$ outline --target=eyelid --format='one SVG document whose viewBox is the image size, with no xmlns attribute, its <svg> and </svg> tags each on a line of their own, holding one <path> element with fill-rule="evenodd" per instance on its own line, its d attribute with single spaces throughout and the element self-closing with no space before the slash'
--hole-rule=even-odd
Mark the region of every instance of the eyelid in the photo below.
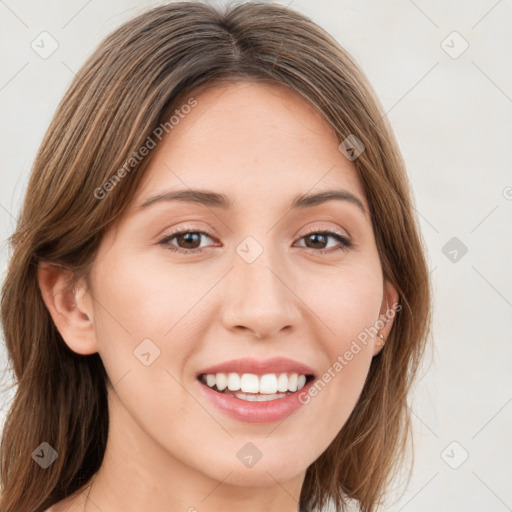
<svg viewBox="0 0 512 512">
<path fill-rule="evenodd" d="M 308 235 L 312 233 L 331 232 L 333 232 L 344 238 L 351 241 L 352 237 L 347 233 L 349 232 L 344 232 L 336 228 L 330 227 L 324 227 L 314 226 L 309 229 L 308 227 L 306 230 L 301 236 L 300 238 L 301 238 Z"/>
<path fill-rule="evenodd" d="M 190 232 L 201 233 L 206 235 L 213 239 L 217 236 L 213 234 L 213 230 L 209 228 L 202 228 L 197 225 L 186 225 L 181 224 L 176 227 L 172 227 L 164 231 L 164 233 L 157 238 L 160 240 L 163 238 L 168 238 L 174 235 L 179 234 L 185 232 Z"/>
<path fill-rule="evenodd" d="M 181 227 L 171 229 L 171 230 L 160 237 L 158 243 L 161 244 L 173 238 L 178 235 L 191 232 L 200 234 L 205 235 L 214 241 L 218 241 L 216 237 L 207 230 L 201 229 L 191 226 L 179 226 Z M 207 248 L 195 249 L 191 249 L 192 252 L 197 252 L 205 250 L 211 247 L 205 247 Z M 186 249 L 176 248 L 177 251 L 186 251 Z"/>
</svg>

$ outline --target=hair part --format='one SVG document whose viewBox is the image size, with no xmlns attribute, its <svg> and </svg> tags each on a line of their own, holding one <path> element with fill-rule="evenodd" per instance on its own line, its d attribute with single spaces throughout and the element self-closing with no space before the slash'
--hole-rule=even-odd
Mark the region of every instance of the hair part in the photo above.
<svg viewBox="0 0 512 512">
<path fill-rule="evenodd" d="M 178 109 L 193 91 L 229 82 L 246 81 L 286 86 L 302 95 L 327 121 L 341 141 L 353 133 L 365 144 L 365 151 L 353 162 L 366 194 L 384 278 L 396 288 L 403 308 L 396 317 L 384 349 L 373 358 L 364 388 L 352 414 L 326 451 L 307 469 L 300 499 L 301 512 L 318 511 L 332 500 L 338 510 L 345 510 L 349 500 L 357 501 L 362 512 L 374 512 L 403 452 L 410 425 L 407 397 L 423 353 L 430 326 L 430 284 L 424 246 L 411 202 L 411 191 L 399 149 L 379 101 L 361 70 L 347 52 L 327 33 L 302 14 L 282 6 L 265 3 L 249 3 L 222 8 L 194 1 L 173 3 L 155 8 L 123 24 L 104 40 L 82 66 L 59 105 L 37 153 L 15 234 L 10 237 L 12 254 L 1 295 L 1 318 L 16 392 L 4 426 L 0 458 L 1 484 L 0 509 L 4 512 L 27 510 L 38 512 L 79 491 L 101 466 L 108 436 L 107 374 L 98 353 L 86 357 L 70 350 L 56 328 L 42 298 L 37 279 L 38 266 L 44 261 L 70 269 L 71 284 L 88 274 L 105 232 L 121 216 L 134 194 L 154 153 L 144 156 L 99 200 L 94 193 L 116 174 L 174 109 Z M 30 458 L 32 453 L 44 441 L 59 453 L 54 463 L 44 470 Z"/>
</svg>

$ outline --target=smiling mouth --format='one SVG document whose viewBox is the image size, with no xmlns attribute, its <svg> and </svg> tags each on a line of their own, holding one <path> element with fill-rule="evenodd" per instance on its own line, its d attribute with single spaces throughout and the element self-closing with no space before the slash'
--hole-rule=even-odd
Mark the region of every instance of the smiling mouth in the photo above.
<svg viewBox="0 0 512 512">
<path fill-rule="evenodd" d="M 294 394 L 301 390 L 308 383 L 315 378 L 313 375 L 306 375 L 295 373 L 284 373 L 259 375 L 247 373 L 243 374 L 233 373 L 219 373 L 215 374 L 202 374 L 197 378 L 200 382 L 214 391 L 246 401 L 263 402 L 281 399 Z"/>
</svg>

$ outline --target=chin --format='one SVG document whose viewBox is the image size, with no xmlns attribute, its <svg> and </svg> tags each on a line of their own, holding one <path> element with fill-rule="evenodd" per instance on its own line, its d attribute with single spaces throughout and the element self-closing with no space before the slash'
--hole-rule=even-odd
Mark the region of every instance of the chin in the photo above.
<svg viewBox="0 0 512 512">
<path fill-rule="evenodd" d="M 257 465 L 252 468 L 238 467 L 231 469 L 231 473 L 225 482 L 235 486 L 248 487 L 268 487 L 276 485 L 276 481 L 281 482 L 286 482 L 298 476 L 297 468 L 282 469 L 283 463 L 281 462 L 274 464 L 264 464 L 261 460 Z M 227 473 L 223 475 L 219 475 L 218 478 L 221 482 L 225 478 Z M 305 473 L 307 466 L 303 470 Z"/>
</svg>

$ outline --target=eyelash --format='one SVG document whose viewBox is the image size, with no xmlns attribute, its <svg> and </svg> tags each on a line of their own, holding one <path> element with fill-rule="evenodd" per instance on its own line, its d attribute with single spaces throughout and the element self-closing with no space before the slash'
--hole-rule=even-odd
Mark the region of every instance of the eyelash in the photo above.
<svg viewBox="0 0 512 512">
<path fill-rule="evenodd" d="M 171 232 L 158 243 L 168 250 L 178 253 L 187 254 L 198 254 L 203 252 L 207 248 L 189 249 L 189 250 L 169 245 L 169 241 L 180 235 L 192 233 L 204 235 L 214 240 L 214 237 L 208 233 L 203 231 L 190 229 L 182 229 Z M 310 249 L 314 252 L 322 254 L 333 253 L 337 253 L 339 250 L 348 252 L 354 245 L 352 241 L 345 236 L 333 231 L 312 230 L 303 235 L 299 240 L 301 240 L 313 234 L 320 234 L 335 238 L 341 245 L 337 248 L 333 250 L 306 248 Z"/>
</svg>

